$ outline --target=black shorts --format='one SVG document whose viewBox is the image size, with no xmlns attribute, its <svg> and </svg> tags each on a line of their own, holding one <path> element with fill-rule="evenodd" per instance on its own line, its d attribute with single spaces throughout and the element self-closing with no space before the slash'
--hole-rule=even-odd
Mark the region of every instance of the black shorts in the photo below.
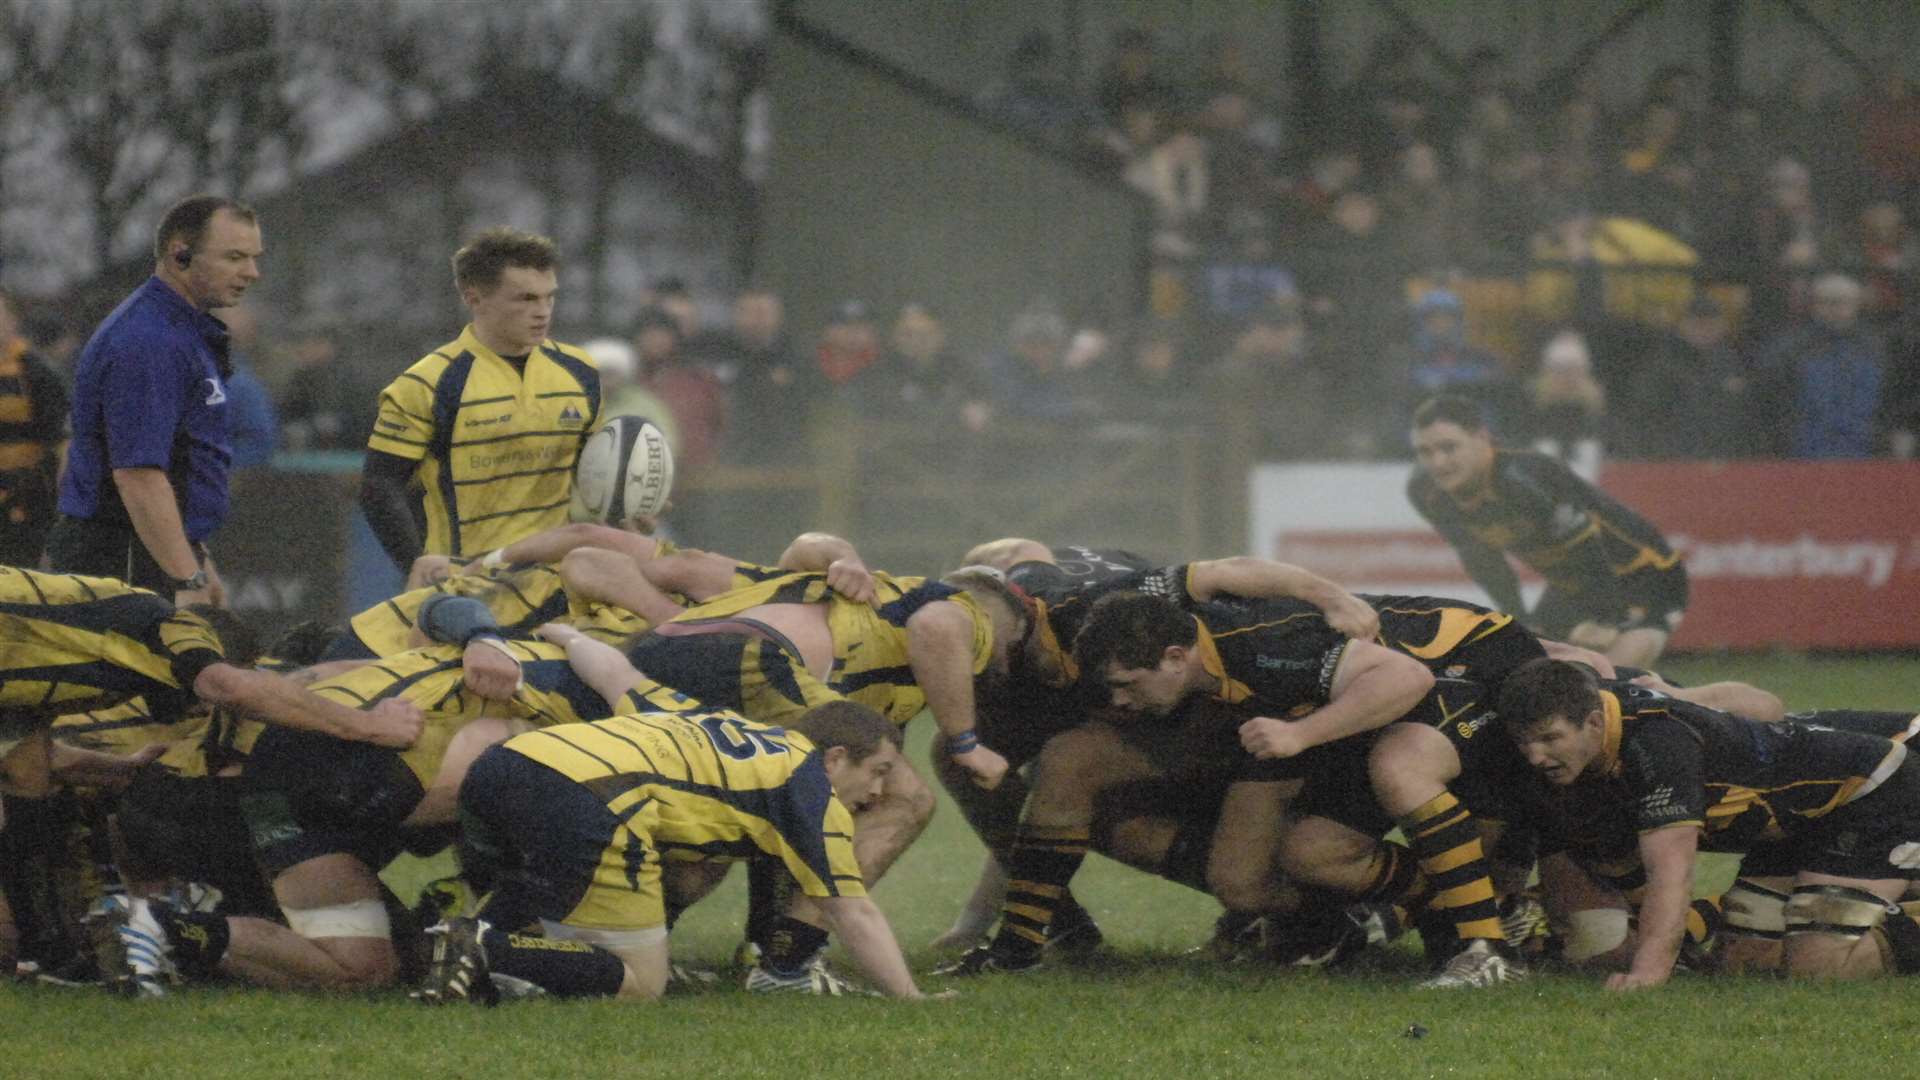
<svg viewBox="0 0 1920 1080">
<path fill-rule="evenodd" d="M 1606 583 L 1597 583 L 1575 593 L 1550 585 L 1543 594 L 1526 621 L 1544 636 L 1562 641 L 1575 626 L 1585 622 L 1596 622 L 1623 632 L 1647 627 L 1670 633 L 1679 625 L 1689 599 L 1689 585 L 1684 565 L 1678 564 L 1666 570 L 1638 572 Z"/>
<path fill-rule="evenodd" d="M 1782 840 L 1757 845 L 1743 861 L 1742 873 L 1752 876 L 1809 872 L 1863 880 L 1920 879 L 1920 761 L 1910 757 L 1876 789 L 1822 817 L 1807 821 Z"/>
<path fill-rule="evenodd" d="M 1078 685 L 1057 689 L 1020 678 L 981 692 L 976 705 L 977 729 L 981 742 L 1006 758 L 1010 768 L 1018 768 L 1032 761 L 1051 737 L 1079 725 L 1089 716 L 1089 695 Z"/>
<path fill-rule="evenodd" d="M 395 750 L 303 731 L 272 727 L 262 734 L 250 754 L 239 798 L 257 859 L 271 877 L 298 864 L 327 854 L 348 853 L 377 871 L 403 850 L 431 850 L 437 840 L 443 847 L 447 829 L 403 829 L 402 824 L 425 794 L 422 785 Z"/>
<path fill-rule="evenodd" d="M 459 848 L 463 876 L 479 891 L 488 893 L 481 916 L 510 931 L 531 927 L 543 919 L 561 921 L 573 914 L 594 886 L 613 838 L 622 830 L 622 821 L 587 787 L 547 766 L 502 746 L 494 746 L 478 757 L 462 784 L 459 802 L 461 833 Z M 633 879 L 657 877 L 658 856 L 649 844 L 634 847 Z"/>
<path fill-rule="evenodd" d="M 143 872 L 164 874 L 217 886 L 227 899 L 222 910 L 232 914 L 273 915 L 275 908 L 262 880 L 241 806 L 242 779 L 238 777 L 184 777 L 152 764 L 139 771 L 119 799 L 115 817 L 134 867 Z"/>
</svg>

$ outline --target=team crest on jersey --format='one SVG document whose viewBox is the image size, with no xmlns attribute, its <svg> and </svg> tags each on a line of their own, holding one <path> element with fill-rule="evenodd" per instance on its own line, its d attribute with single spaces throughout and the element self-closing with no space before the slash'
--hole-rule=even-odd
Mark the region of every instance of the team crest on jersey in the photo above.
<svg viewBox="0 0 1920 1080">
<path fill-rule="evenodd" d="M 574 406 L 570 404 L 565 406 L 559 416 L 560 422 L 578 424 L 584 422 L 584 415 Z"/>
</svg>

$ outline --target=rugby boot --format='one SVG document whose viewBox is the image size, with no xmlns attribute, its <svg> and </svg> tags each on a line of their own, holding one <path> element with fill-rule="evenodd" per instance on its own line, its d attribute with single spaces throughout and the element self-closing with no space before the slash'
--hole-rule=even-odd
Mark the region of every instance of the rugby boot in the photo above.
<svg viewBox="0 0 1920 1080">
<path fill-rule="evenodd" d="M 1187 955 L 1216 961 L 1222 963 L 1235 963 L 1258 954 L 1263 950 L 1266 933 L 1266 921 L 1264 916 L 1253 912 L 1225 911 L 1217 918 L 1211 937 L 1205 942 L 1186 951 Z"/>
<path fill-rule="evenodd" d="M 1505 956 L 1493 941 L 1477 939 L 1468 943 L 1448 960 L 1437 975 L 1418 984 L 1420 989 L 1452 989 L 1481 988 L 1524 978 L 1527 970 L 1518 961 Z"/>
<path fill-rule="evenodd" d="M 1084 957 L 1098 950 L 1104 943 L 1104 935 L 1091 915 L 1076 901 L 1068 896 L 1048 924 L 1044 949 L 1068 957 Z"/>
<path fill-rule="evenodd" d="M 154 915 L 149 901 L 113 892 L 98 900 L 83 921 L 91 938 L 102 983 L 111 991 L 130 997 L 153 998 L 165 996 L 170 986 L 178 981 L 166 933 Z"/>
<path fill-rule="evenodd" d="M 719 974 L 711 970 L 691 967 L 673 962 L 669 967 L 666 989 L 670 992 L 696 992 L 715 988 L 720 980 Z"/>
<path fill-rule="evenodd" d="M 1546 910 L 1536 896 L 1524 891 L 1511 894 L 1501 901 L 1499 908 L 1502 931 L 1507 943 L 1523 955 L 1534 955 L 1544 952 L 1545 944 L 1550 932 Z"/>
<path fill-rule="evenodd" d="M 1037 949 L 1031 956 L 1016 957 L 1004 950 L 996 951 L 992 943 L 977 945 L 950 963 L 934 968 L 931 974 L 937 977 L 972 977 L 990 973 L 1023 974 L 1033 971 L 1041 965 Z"/>
<path fill-rule="evenodd" d="M 796 972 L 782 972 L 757 964 L 746 974 L 744 988 L 751 993 L 800 993 L 827 996 L 877 996 L 877 992 L 862 987 L 830 970 L 822 958 L 817 956 L 805 966 Z"/>
<path fill-rule="evenodd" d="M 425 932 L 433 941 L 427 973 L 420 988 L 411 995 L 414 1000 L 435 1005 L 463 1001 L 487 1005 L 497 1005 L 500 996 L 492 978 L 482 938 L 492 927 L 486 921 L 469 917 L 456 917 L 429 927 Z"/>
</svg>

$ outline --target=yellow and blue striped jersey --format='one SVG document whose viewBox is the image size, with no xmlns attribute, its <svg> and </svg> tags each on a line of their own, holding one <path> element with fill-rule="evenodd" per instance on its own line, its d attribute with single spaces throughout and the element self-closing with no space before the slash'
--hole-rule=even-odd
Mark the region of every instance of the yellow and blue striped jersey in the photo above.
<svg viewBox="0 0 1920 1080">
<path fill-rule="evenodd" d="M 992 622 L 965 590 L 919 577 L 897 577 L 874 571 L 876 598 L 871 604 L 855 602 L 832 591 L 821 573 L 794 573 L 754 583 L 695 606 L 673 621 L 684 622 L 733 616 L 767 603 L 823 603 L 834 646 L 833 666 L 823 682 L 835 693 L 878 710 L 896 725 L 905 725 L 926 706 L 925 694 L 918 685 L 910 665 L 906 622 L 926 604 L 946 600 L 960 605 L 973 618 L 972 674 L 980 674 L 991 660 Z"/>
<path fill-rule="evenodd" d="M 470 324 L 458 338 L 418 361 L 383 390 L 369 448 L 417 462 L 427 525 L 425 552 L 470 557 L 566 522 L 575 463 L 584 439 L 597 426 L 601 404 L 598 372 L 584 351 L 549 340 L 532 351 L 521 371 L 480 343 Z"/>
<path fill-rule="evenodd" d="M 211 627 L 197 615 L 176 609 L 167 599 L 117 580 L 0 567 L 0 715 L 10 718 L 9 729 L 32 720 L 43 726 L 59 715 L 106 707 L 145 694 L 189 688 L 203 669 L 224 659 L 223 645 Z"/>
<path fill-rule="evenodd" d="M 456 595 L 474 598 L 485 603 L 502 629 L 509 635 L 528 634 L 544 623 L 564 618 L 569 608 L 560 573 L 548 566 L 537 564 L 515 564 L 452 575 L 439 583 L 408 591 L 361 611 L 349 623 L 357 639 L 376 656 L 391 656 L 415 647 L 411 637 L 421 607 L 434 595 Z"/>
<path fill-rule="evenodd" d="M 554 726 L 514 737 L 504 746 L 583 785 L 605 801 L 610 811 L 644 830 L 664 860 L 741 859 L 761 852 L 781 858 L 807 896 L 865 896 L 864 883 L 853 850 L 852 813 L 834 796 L 821 756 L 804 736 L 785 729 L 755 724 L 729 711 L 624 714 L 591 723 Z"/>
<path fill-rule="evenodd" d="M 524 720 L 537 726 L 576 723 L 609 715 L 617 708 L 674 711 L 697 708 L 691 698 L 648 682 L 611 705 L 580 680 L 568 663 L 564 648 L 546 643 L 513 641 L 503 645 L 521 664 L 523 683 L 509 702 L 490 702 L 464 689 L 461 646 L 438 645 L 376 660 L 311 686 L 312 693 L 354 708 L 366 709 L 388 698 L 399 698 L 416 704 L 426 716 L 423 733 L 413 746 L 399 756 L 425 787 L 431 785 L 454 735 L 470 720 L 490 716 Z"/>
</svg>

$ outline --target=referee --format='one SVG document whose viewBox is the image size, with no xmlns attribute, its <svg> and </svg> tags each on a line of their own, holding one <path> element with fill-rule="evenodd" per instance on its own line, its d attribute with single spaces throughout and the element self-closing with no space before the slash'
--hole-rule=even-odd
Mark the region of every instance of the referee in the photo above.
<svg viewBox="0 0 1920 1080">
<path fill-rule="evenodd" d="M 230 450 L 226 383 L 231 373 L 227 329 L 210 311 L 236 305 L 259 275 L 262 236 L 253 209 L 227 198 L 196 194 L 169 208 L 155 233 L 155 273 L 108 316 L 79 354 L 73 399 L 71 451 L 47 552 L 54 570 L 117 578 L 173 597 L 178 604 L 221 601 L 204 543 L 227 517 Z"/>
</svg>

